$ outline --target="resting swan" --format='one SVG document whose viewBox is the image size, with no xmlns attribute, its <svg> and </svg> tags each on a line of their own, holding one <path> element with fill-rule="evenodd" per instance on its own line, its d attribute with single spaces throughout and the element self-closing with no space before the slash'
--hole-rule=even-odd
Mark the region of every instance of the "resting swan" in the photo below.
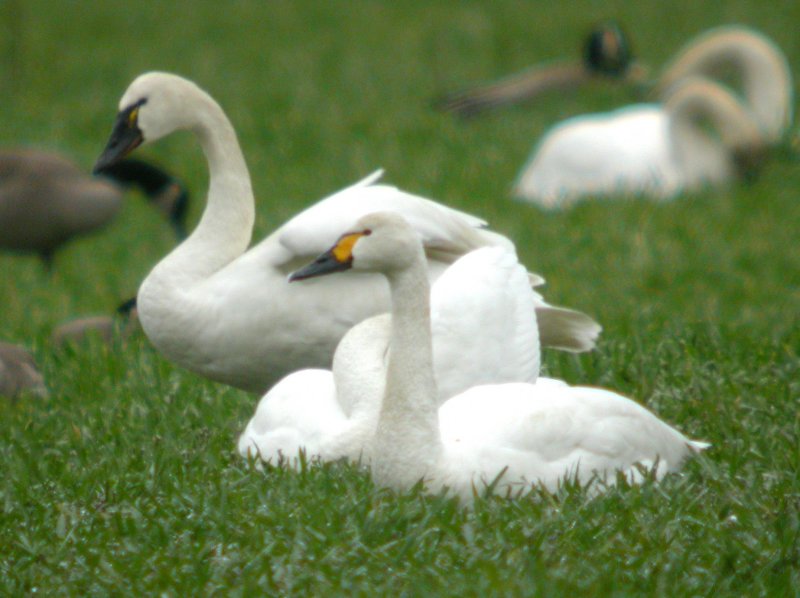
<svg viewBox="0 0 800 598">
<path fill-rule="evenodd" d="M 663 99 L 672 87 L 688 77 L 699 76 L 717 79 L 733 86 L 752 111 L 761 127 L 765 143 L 774 144 L 781 140 L 792 121 L 793 87 L 791 72 L 785 55 L 767 36 L 751 28 L 738 25 L 728 25 L 711 29 L 691 39 L 662 70 L 657 79 L 651 83 L 656 98 Z M 558 73 L 565 69 L 535 67 L 528 72 L 513 76 L 500 82 L 453 95 L 442 106 L 465 116 L 473 116 L 486 109 L 528 100 L 559 81 Z M 586 73 L 599 72 L 617 76 L 608 78 L 628 85 L 642 86 L 644 69 L 631 61 L 628 39 L 616 24 L 599 26 L 591 35 L 585 54 Z"/>
<path fill-rule="evenodd" d="M 737 167 L 748 166 L 756 159 L 763 144 L 760 129 L 747 108 L 723 86 L 701 78 L 690 78 L 674 87 L 663 104 L 637 104 L 616 111 L 567 119 L 546 132 L 514 186 L 514 196 L 549 208 L 560 207 L 584 195 L 639 194 L 668 198 L 684 190 L 693 190 L 705 185 L 722 185 L 737 176 Z M 705 122 L 710 122 L 717 134 L 708 131 Z"/>
<path fill-rule="evenodd" d="M 291 276 L 296 281 L 350 269 L 362 272 L 381 273 L 387 278 L 391 291 L 390 345 L 382 401 L 371 394 L 372 389 L 358 395 L 359 400 L 368 404 L 360 408 L 377 410 L 377 425 L 365 451 L 376 484 L 404 490 L 423 480 L 427 489 L 436 493 L 445 488 L 467 501 L 490 484 L 494 492 L 511 495 L 523 494 L 535 483 L 553 491 L 565 477 L 588 486 L 598 481 L 613 484 L 619 470 L 633 483 L 643 481 L 640 465 L 653 470 L 656 478 L 679 468 L 684 459 L 708 445 L 690 440 L 634 402 L 611 391 L 585 387 L 571 387 L 560 381 L 546 380 L 533 384 L 515 383 L 474 386 L 441 404 L 434 374 L 428 277 L 423 248 L 412 228 L 397 214 L 375 213 L 363 217 L 329 252 Z"/>
<path fill-rule="evenodd" d="M 249 251 L 255 209 L 249 174 L 233 128 L 219 105 L 206 93 L 186 79 L 166 73 L 147 73 L 137 78 L 122 96 L 118 119 L 107 146 L 95 167 L 101 169 L 119 160 L 143 142 L 154 141 L 182 128 L 193 131 L 203 147 L 211 171 L 207 204 L 199 224 L 189 238 L 155 266 L 139 288 L 138 313 L 144 331 L 156 348 L 171 360 L 203 376 L 254 392 L 264 392 L 274 380 L 302 367 L 329 367 L 335 346 L 347 330 L 365 318 L 388 310 L 388 287 L 379 275 L 353 273 L 300 286 L 287 284 L 286 274 L 333 243 L 340 231 L 353 225 L 361 215 L 381 209 L 402 213 L 425 242 L 429 275 L 435 279 L 453 260 L 475 248 L 496 245 L 512 248 L 509 239 L 482 228 L 483 220 L 377 182 L 378 173 L 323 200 L 291 219 Z M 543 342 L 576 351 L 591 349 L 600 327 L 586 315 L 541 303 L 537 306 Z"/>
<path fill-rule="evenodd" d="M 584 45 L 582 61 L 560 62 L 547 66 L 537 66 L 523 73 L 506 78 L 498 82 L 446 95 L 436 100 L 434 104 L 437 108 L 466 118 L 522 100 L 530 100 L 547 91 L 562 91 L 575 88 L 594 80 L 607 79 L 637 80 L 641 78 L 641 69 L 633 63 L 628 39 L 619 25 L 612 21 L 597 26 L 591 31 Z"/>
<path fill-rule="evenodd" d="M 527 273 L 514 254 L 499 246 L 477 249 L 460 258 L 438 278 L 431 288 L 432 334 L 435 371 L 440 403 L 476 384 L 511 382 L 535 382 L 539 371 L 539 342 L 536 321 L 531 315 L 538 299 L 529 284 Z M 238 451 L 245 457 L 249 455 L 274 463 L 281 460 L 296 467 L 298 451 L 303 448 L 307 457 L 333 460 L 345 457 L 358 462 L 366 443 L 374 432 L 386 373 L 386 358 L 389 347 L 390 319 L 387 313 L 363 320 L 344 335 L 334 354 L 332 370 L 308 369 L 293 373 L 283 379 L 265 394 L 238 441 Z"/>
</svg>

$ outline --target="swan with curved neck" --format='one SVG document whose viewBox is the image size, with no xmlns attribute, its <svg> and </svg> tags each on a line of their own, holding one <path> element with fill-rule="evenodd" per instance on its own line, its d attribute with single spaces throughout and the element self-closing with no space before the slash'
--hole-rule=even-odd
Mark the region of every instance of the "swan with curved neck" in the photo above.
<svg viewBox="0 0 800 598">
<path fill-rule="evenodd" d="M 425 243 L 429 276 L 434 279 L 457 257 L 481 246 L 514 247 L 507 238 L 482 228 L 486 224 L 480 219 L 386 185 L 375 184 L 376 174 L 321 201 L 296 216 L 248 251 L 255 212 L 250 176 L 233 127 L 218 104 L 195 84 L 175 75 L 155 72 L 142 75 L 131 84 L 121 99 L 117 123 L 95 169 L 109 166 L 145 142 L 152 142 L 182 128 L 194 132 L 209 163 L 210 179 L 207 204 L 199 224 L 187 240 L 155 266 L 140 287 L 138 298 L 139 319 L 149 339 L 167 358 L 206 377 L 255 392 L 262 392 L 276 379 L 301 367 L 328 367 L 336 344 L 348 329 L 365 318 L 386 311 L 390 301 L 386 282 L 376 275 L 350 274 L 300 287 L 286 284 L 286 276 L 294 266 L 321 252 L 362 215 L 379 210 L 397 211 L 412 224 Z M 543 339 L 568 350 L 591 349 L 600 327 L 584 314 L 547 305 L 544 301 L 538 303 Z"/>
<path fill-rule="evenodd" d="M 771 144 L 780 142 L 792 121 L 793 86 L 790 68 L 784 54 L 768 37 L 753 29 L 741 26 L 723 26 L 705 32 L 689 41 L 664 69 L 657 82 L 655 89 L 660 96 L 667 94 L 672 87 L 689 77 L 701 76 L 729 81 L 723 78 L 730 75 L 738 85 L 737 93 L 743 97 L 759 125 L 766 143 Z"/>
<path fill-rule="evenodd" d="M 423 480 L 428 489 L 435 492 L 445 488 L 467 501 L 491 483 L 495 492 L 513 495 L 524 493 L 537 483 L 552 491 L 567 477 L 589 486 L 597 481 L 613 484 L 619 470 L 633 483 L 643 480 L 638 464 L 654 470 L 656 478 L 679 468 L 686 457 L 705 448 L 706 444 L 690 440 L 632 401 L 603 389 L 572 387 L 552 379 L 534 384 L 517 383 L 475 386 L 440 405 L 434 372 L 428 283 L 423 248 L 406 222 L 392 213 L 368 214 L 326 254 L 290 277 L 296 281 L 350 269 L 384 274 L 392 291 L 390 345 L 382 400 L 363 393 L 360 400 L 380 403 L 375 432 L 365 449 L 376 484 L 404 490 Z"/>
<path fill-rule="evenodd" d="M 763 146 L 760 128 L 749 110 L 723 86 L 702 78 L 683 79 L 663 104 L 638 104 L 608 113 L 569 118 L 546 132 L 515 184 L 514 193 L 517 197 L 547 207 L 560 207 L 585 195 L 640 194 L 666 198 L 684 190 L 692 190 L 707 185 L 720 185 L 736 179 L 739 167 L 749 166 L 756 161 Z M 713 133 L 705 126 L 706 121 L 712 125 Z"/>
<path fill-rule="evenodd" d="M 466 118 L 513 103 L 531 100 L 548 91 L 566 91 L 596 80 L 621 79 L 627 81 L 639 81 L 643 75 L 641 67 L 633 62 L 628 38 L 617 23 L 609 22 L 598 25 L 591 31 L 584 44 L 582 61 L 560 62 L 547 66 L 538 66 L 519 74 L 508 77 L 498 82 L 446 95 L 436 100 L 434 104 L 437 108 Z"/>
<path fill-rule="evenodd" d="M 537 322 L 531 317 L 537 298 L 530 286 L 527 273 L 514 254 L 502 248 L 491 247 L 476 250 L 458 259 L 432 286 L 430 295 L 434 368 L 440 403 L 477 384 L 536 381 L 539 371 L 539 344 Z M 273 463 L 281 461 L 296 466 L 298 453 L 303 448 L 307 457 L 327 461 L 345 457 L 358 462 L 377 424 L 378 407 L 383 393 L 391 323 L 387 313 L 365 320 L 348 331 L 334 353 L 332 370 L 308 369 L 293 373 L 281 380 L 264 395 L 238 441 L 239 453 Z"/>
<path fill-rule="evenodd" d="M 664 68 L 652 85 L 657 98 L 662 99 L 669 94 L 671 88 L 686 78 L 701 76 L 732 84 L 760 125 L 765 143 L 774 144 L 781 140 L 792 122 L 793 100 L 793 85 L 791 73 L 786 56 L 773 41 L 759 31 L 740 25 L 729 25 L 711 29 L 691 39 Z M 563 83 L 576 83 L 604 73 L 607 79 L 638 87 L 644 83 L 644 69 L 631 61 L 628 39 L 615 23 L 598 27 L 592 34 L 586 47 L 583 71 L 576 65 L 569 69 L 565 66 L 547 68 L 538 67 L 495 83 L 449 96 L 440 102 L 441 107 L 464 116 L 474 116 L 485 110 L 532 99 L 545 89 L 562 87 Z"/>
</svg>

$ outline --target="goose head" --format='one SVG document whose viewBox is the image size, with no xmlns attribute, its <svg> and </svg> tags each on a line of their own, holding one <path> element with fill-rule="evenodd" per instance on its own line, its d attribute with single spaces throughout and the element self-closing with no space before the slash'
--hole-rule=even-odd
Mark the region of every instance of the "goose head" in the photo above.
<svg viewBox="0 0 800 598">
<path fill-rule="evenodd" d="M 600 74 L 616 77 L 623 75 L 633 63 L 633 56 L 629 40 L 627 36 L 617 22 L 609 21 L 598 25 L 593 28 L 585 42 L 583 54 L 584 63 L 588 70 Z"/>
<path fill-rule="evenodd" d="M 129 86 L 120 100 L 118 114 L 106 147 L 95 165 L 94 172 L 97 173 L 117 163 L 140 145 L 158 140 L 179 129 L 191 128 L 194 123 L 193 111 L 187 109 L 187 105 L 192 99 L 205 94 L 193 83 L 179 76 L 161 72 L 150 72 L 139 76 Z"/>
<path fill-rule="evenodd" d="M 296 281 L 351 269 L 366 272 L 380 272 L 388 275 L 408 268 L 418 259 L 424 259 L 421 238 L 400 214 L 389 212 L 377 212 L 362 217 L 357 223 L 352 231 L 342 235 L 333 247 L 321 255 L 312 263 L 296 271 L 289 276 L 289 282 Z"/>
</svg>

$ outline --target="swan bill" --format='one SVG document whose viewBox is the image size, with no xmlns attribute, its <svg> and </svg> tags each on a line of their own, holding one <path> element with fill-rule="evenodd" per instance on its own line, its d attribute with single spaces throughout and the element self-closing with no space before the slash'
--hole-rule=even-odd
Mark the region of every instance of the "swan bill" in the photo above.
<svg viewBox="0 0 800 598">
<path fill-rule="evenodd" d="M 98 174 L 107 168 L 117 163 L 128 155 L 144 141 L 143 133 L 138 125 L 138 115 L 139 107 L 146 102 L 143 100 L 119 112 L 107 144 L 101 155 L 94 166 L 93 173 Z"/>
<path fill-rule="evenodd" d="M 356 233 L 349 233 L 341 236 L 335 245 L 329 250 L 322 254 L 313 262 L 289 275 L 289 282 L 292 282 L 327 274 L 346 270 L 352 268 L 353 257 L 352 253 L 354 245 L 361 237 L 370 235 L 371 231 L 368 230 Z"/>
<path fill-rule="evenodd" d="M 343 262 L 335 255 L 334 248 L 322 254 L 313 262 L 297 270 L 289 275 L 288 281 L 293 282 L 324 275 L 347 270 L 352 267 L 352 255 Z"/>
</svg>

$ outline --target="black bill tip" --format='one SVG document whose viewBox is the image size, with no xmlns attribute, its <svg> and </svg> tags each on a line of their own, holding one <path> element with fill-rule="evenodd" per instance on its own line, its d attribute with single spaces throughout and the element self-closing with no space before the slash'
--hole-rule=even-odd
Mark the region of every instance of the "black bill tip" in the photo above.
<svg viewBox="0 0 800 598">
<path fill-rule="evenodd" d="M 143 133 L 138 125 L 138 112 L 141 106 L 147 102 L 145 98 L 118 113 L 113 129 L 106 146 L 93 169 L 93 174 L 100 174 L 105 169 L 117 163 L 129 154 L 144 141 Z"/>
<path fill-rule="evenodd" d="M 352 259 L 345 261 L 339 261 L 331 250 L 322 254 L 313 262 L 297 270 L 289 275 L 288 281 L 293 282 L 346 270 L 352 268 Z"/>
</svg>

